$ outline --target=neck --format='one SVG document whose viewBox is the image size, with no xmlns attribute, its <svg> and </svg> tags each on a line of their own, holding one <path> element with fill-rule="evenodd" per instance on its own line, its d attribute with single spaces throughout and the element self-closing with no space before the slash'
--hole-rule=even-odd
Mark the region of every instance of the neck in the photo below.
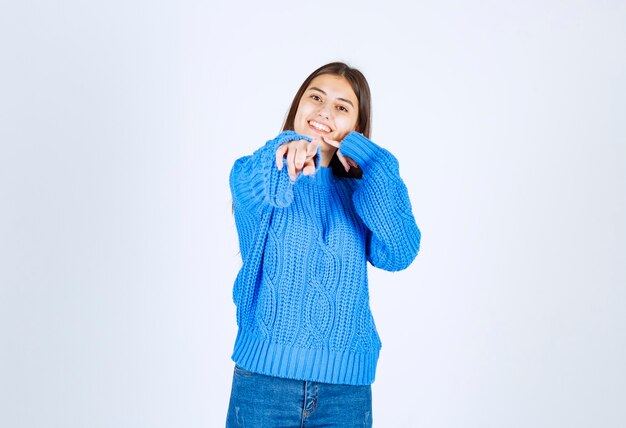
<svg viewBox="0 0 626 428">
<path fill-rule="evenodd" d="M 320 162 L 320 166 L 325 167 L 329 167 L 331 161 L 337 149 L 333 147 L 331 147 L 325 150 L 323 149 L 320 150 L 321 158 Z"/>
</svg>

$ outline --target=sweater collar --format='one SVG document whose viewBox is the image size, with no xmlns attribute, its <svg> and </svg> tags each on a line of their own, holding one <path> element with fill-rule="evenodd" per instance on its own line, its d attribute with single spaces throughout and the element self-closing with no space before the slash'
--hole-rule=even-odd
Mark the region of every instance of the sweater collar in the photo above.
<svg viewBox="0 0 626 428">
<path fill-rule="evenodd" d="M 336 178 L 334 175 L 331 167 L 326 167 L 320 166 L 316 171 L 315 175 L 315 179 L 317 183 L 324 184 L 330 184 L 335 182 Z"/>
</svg>

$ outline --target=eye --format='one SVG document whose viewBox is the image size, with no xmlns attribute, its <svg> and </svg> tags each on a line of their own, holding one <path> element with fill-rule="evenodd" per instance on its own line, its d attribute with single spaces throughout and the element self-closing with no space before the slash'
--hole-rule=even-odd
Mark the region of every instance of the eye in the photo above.
<svg viewBox="0 0 626 428">
<path fill-rule="evenodd" d="M 321 101 L 321 97 L 317 95 L 314 94 L 309 97 L 315 101 Z"/>
<path fill-rule="evenodd" d="M 339 105 L 338 104 L 337 109 L 343 112 L 348 112 L 348 110 L 345 106 L 341 105 Z"/>
</svg>

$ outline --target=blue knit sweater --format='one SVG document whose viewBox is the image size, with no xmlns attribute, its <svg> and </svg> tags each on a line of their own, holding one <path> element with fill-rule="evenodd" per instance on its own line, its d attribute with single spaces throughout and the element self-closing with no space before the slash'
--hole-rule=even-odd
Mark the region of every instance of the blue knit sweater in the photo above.
<svg viewBox="0 0 626 428">
<path fill-rule="evenodd" d="M 234 283 L 233 296 L 237 309 L 238 332 L 232 358 L 239 366 L 250 371 L 279 377 L 340 384 L 364 385 L 373 383 L 381 343 L 370 311 L 366 262 L 391 272 L 404 269 L 414 260 L 419 248 L 420 232 L 415 222 L 406 188 L 399 175 L 398 162 L 392 154 L 358 133 L 352 131 L 343 141 L 339 151 L 357 162 L 363 171 L 363 179 L 337 178 L 330 168 L 318 167 L 313 176 L 298 175 L 294 183 L 290 180 L 286 167 L 279 171 L 275 164 L 275 151 L 284 142 L 308 138 L 287 130 L 251 155 L 238 159 L 232 168 L 230 182 L 243 265 Z"/>
</svg>

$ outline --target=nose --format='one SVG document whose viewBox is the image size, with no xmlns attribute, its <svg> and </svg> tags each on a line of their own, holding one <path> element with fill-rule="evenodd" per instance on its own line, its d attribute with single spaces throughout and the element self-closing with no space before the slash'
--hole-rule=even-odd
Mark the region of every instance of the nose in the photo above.
<svg viewBox="0 0 626 428">
<path fill-rule="evenodd" d="M 320 110 L 318 114 L 320 116 L 327 119 L 329 118 L 329 114 L 327 109 L 325 107 L 321 109 Z"/>
</svg>

